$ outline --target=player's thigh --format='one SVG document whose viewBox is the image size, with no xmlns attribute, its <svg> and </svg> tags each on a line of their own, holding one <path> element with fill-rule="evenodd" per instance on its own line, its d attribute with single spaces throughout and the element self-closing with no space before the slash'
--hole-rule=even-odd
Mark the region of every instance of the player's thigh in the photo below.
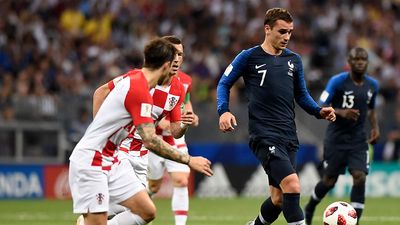
<svg viewBox="0 0 400 225">
<path fill-rule="evenodd" d="M 281 181 L 286 177 L 296 172 L 294 167 L 295 163 L 295 159 L 296 153 L 291 147 L 281 144 L 271 144 L 263 140 L 259 140 L 250 144 L 253 152 L 261 163 L 268 176 L 269 184 L 279 189 Z"/>
<path fill-rule="evenodd" d="M 359 170 L 365 172 L 367 175 L 369 171 L 369 150 L 361 147 L 362 148 L 352 149 L 348 154 L 348 168 L 350 171 L 355 170 Z"/>
<path fill-rule="evenodd" d="M 347 156 L 348 150 L 338 149 L 333 146 L 327 146 L 327 144 L 324 148 L 323 171 L 325 175 L 330 176 L 335 176 L 340 174 L 344 174 L 347 164 Z"/>
<path fill-rule="evenodd" d="M 148 158 L 148 154 L 141 156 L 133 156 L 128 153 L 124 152 L 120 152 L 119 155 L 123 155 L 125 156 L 119 158 L 126 159 L 127 159 L 131 165 L 134 171 L 134 172 L 144 186 L 147 187 L 148 182 L 147 181 L 147 176 Z"/>
<path fill-rule="evenodd" d="M 143 190 L 138 192 L 124 201 L 120 203 L 122 205 L 130 209 L 131 211 L 140 216 L 144 219 L 154 218 L 156 212 L 156 208 L 153 202 L 146 191 L 144 190 Z"/>
<path fill-rule="evenodd" d="M 109 199 L 108 182 L 108 174 L 100 170 L 87 169 L 76 163 L 70 161 L 69 174 L 69 182 L 72 196 L 73 200 L 73 212 L 78 214 L 82 214 L 90 212 L 94 213 L 107 212 L 108 210 Z"/>
<path fill-rule="evenodd" d="M 164 173 L 165 168 L 164 163 L 165 163 L 165 159 L 151 152 L 150 151 L 148 158 L 148 172 L 147 176 L 149 180 L 158 180 L 162 178 Z"/>
<path fill-rule="evenodd" d="M 124 201 L 128 199 L 140 191 L 145 190 L 145 186 L 143 185 L 141 181 L 135 173 L 129 161 L 125 159 L 120 161 L 119 165 L 114 168 L 114 169 L 110 171 L 109 182 L 110 203 L 119 203 Z"/>
</svg>

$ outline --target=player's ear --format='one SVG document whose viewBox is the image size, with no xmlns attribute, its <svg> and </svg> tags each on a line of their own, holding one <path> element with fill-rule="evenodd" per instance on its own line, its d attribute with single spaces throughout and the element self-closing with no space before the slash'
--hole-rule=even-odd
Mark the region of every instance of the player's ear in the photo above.
<svg viewBox="0 0 400 225">
<path fill-rule="evenodd" d="M 168 61 L 163 64 L 163 69 L 166 70 L 167 68 L 167 70 L 171 69 L 172 66 L 172 62 L 170 61 Z"/>
<path fill-rule="evenodd" d="M 265 33 L 269 34 L 271 32 L 272 28 L 267 24 L 265 26 L 264 24 L 264 29 Z"/>
</svg>

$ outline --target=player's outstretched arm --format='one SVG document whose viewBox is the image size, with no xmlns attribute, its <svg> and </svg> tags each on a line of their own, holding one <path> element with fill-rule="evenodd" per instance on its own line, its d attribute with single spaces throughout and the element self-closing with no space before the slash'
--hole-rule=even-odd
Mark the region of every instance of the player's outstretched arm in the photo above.
<svg viewBox="0 0 400 225">
<path fill-rule="evenodd" d="M 321 118 L 325 119 L 329 121 L 334 122 L 336 120 L 336 116 L 335 111 L 332 107 L 324 107 L 322 108 L 321 108 L 320 112 Z"/>
<path fill-rule="evenodd" d="M 233 114 L 229 112 L 226 112 L 222 114 L 219 119 L 219 127 L 222 132 L 228 132 L 233 131 L 235 126 L 237 126 L 237 124 L 235 116 Z"/>
<path fill-rule="evenodd" d="M 161 157 L 169 159 L 178 162 L 186 164 L 193 169 L 204 174 L 208 176 L 212 176 L 214 171 L 210 168 L 211 162 L 207 159 L 203 157 L 193 157 L 188 154 L 182 153 L 178 151 L 155 134 L 154 124 L 150 123 L 145 123 L 137 126 L 137 130 L 143 141 L 145 147 Z"/>
<path fill-rule="evenodd" d="M 106 83 L 96 89 L 93 96 L 93 118 L 94 118 L 98 111 L 100 107 L 109 93 L 110 93 L 110 90 L 107 83 Z"/>
</svg>

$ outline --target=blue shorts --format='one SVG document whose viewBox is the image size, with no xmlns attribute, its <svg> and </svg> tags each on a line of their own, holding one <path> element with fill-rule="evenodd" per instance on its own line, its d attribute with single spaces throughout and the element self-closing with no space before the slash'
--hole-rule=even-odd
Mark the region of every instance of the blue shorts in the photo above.
<svg viewBox="0 0 400 225">
<path fill-rule="evenodd" d="M 324 145 L 324 158 L 323 162 L 324 174 L 332 176 L 343 174 L 345 173 L 345 169 L 348 168 L 349 171 L 354 170 L 358 170 L 363 171 L 368 175 L 369 169 L 369 152 L 368 147 L 366 148 L 362 147 L 350 149 L 342 150 L 344 149 L 336 149 L 335 147 Z"/>
<path fill-rule="evenodd" d="M 264 169 L 268 176 L 269 184 L 276 188 L 280 189 L 279 185 L 284 178 L 291 174 L 296 173 L 295 166 L 296 168 L 296 155 L 298 148 L 298 144 L 290 141 L 286 143 L 278 143 L 265 139 L 261 139 L 257 140 L 250 140 L 249 144 L 254 154 L 258 159 L 261 163 Z"/>
</svg>

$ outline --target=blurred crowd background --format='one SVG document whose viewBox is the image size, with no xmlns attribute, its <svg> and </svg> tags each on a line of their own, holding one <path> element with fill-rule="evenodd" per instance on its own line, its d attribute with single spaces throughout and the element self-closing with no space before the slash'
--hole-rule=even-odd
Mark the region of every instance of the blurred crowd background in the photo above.
<svg viewBox="0 0 400 225">
<path fill-rule="evenodd" d="M 24 133 L 24 144 L 32 151 L 27 155 L 38 156 L 55 153 L 55 147 L 41 148 L 46 144 L 54 142 L 54 136 L 41 134 L 33 129 L 43 124 L 50 124 L 65 133 L 65 151 L 71 150 L 91 122 L 92 95 L 96 87 L 129 70 L 142 65 L 142 53 L 145 43 L 153 37 L 174 34 L 183 39 L 185 50 L 183 70 L 193 77 L 192 103 L 200 118 L 200 126 L 189 131 L 187 137 L 190 142 L 247 142 L 247 107 L 242 82 L 235 85 L 231 95 L 232 110 L 237 114 L 240 126 L 235 133 L 228 135 L 221 134 L 217 129 L 218 119 L 215 103 L 215 89 L 219 78 L 226 67 L 241 50 L 262 43 L 264 36 L 263 21 L 266 10 L 272 7 L 284 7 L 289 9 L 295 20 L 295 29 L 288 48 L 302 55 L 307 83 L 312 96 L 317 100 L 328 79 L 334 74 L 347 69 L 346 56 L 350 47 L 361 46 L 368 50 L 370 59 L 369 74 L 379 80 L 381 89 L 377 104 L 382 132 L 380 147 L 385 150 L 380 159 L 400 160 L 400 0 L 372 0 L 366 1 L 344 0 L 139 0 L 3 0 L 0 9 L 0 155 L 14 157 L 19 130 L 30 124 L 29 131 Z M 304 114 L 303 110 L 297 110 L 299 136 L 302 141 L 320 146 L 326 124 Z"/>
</svg>

